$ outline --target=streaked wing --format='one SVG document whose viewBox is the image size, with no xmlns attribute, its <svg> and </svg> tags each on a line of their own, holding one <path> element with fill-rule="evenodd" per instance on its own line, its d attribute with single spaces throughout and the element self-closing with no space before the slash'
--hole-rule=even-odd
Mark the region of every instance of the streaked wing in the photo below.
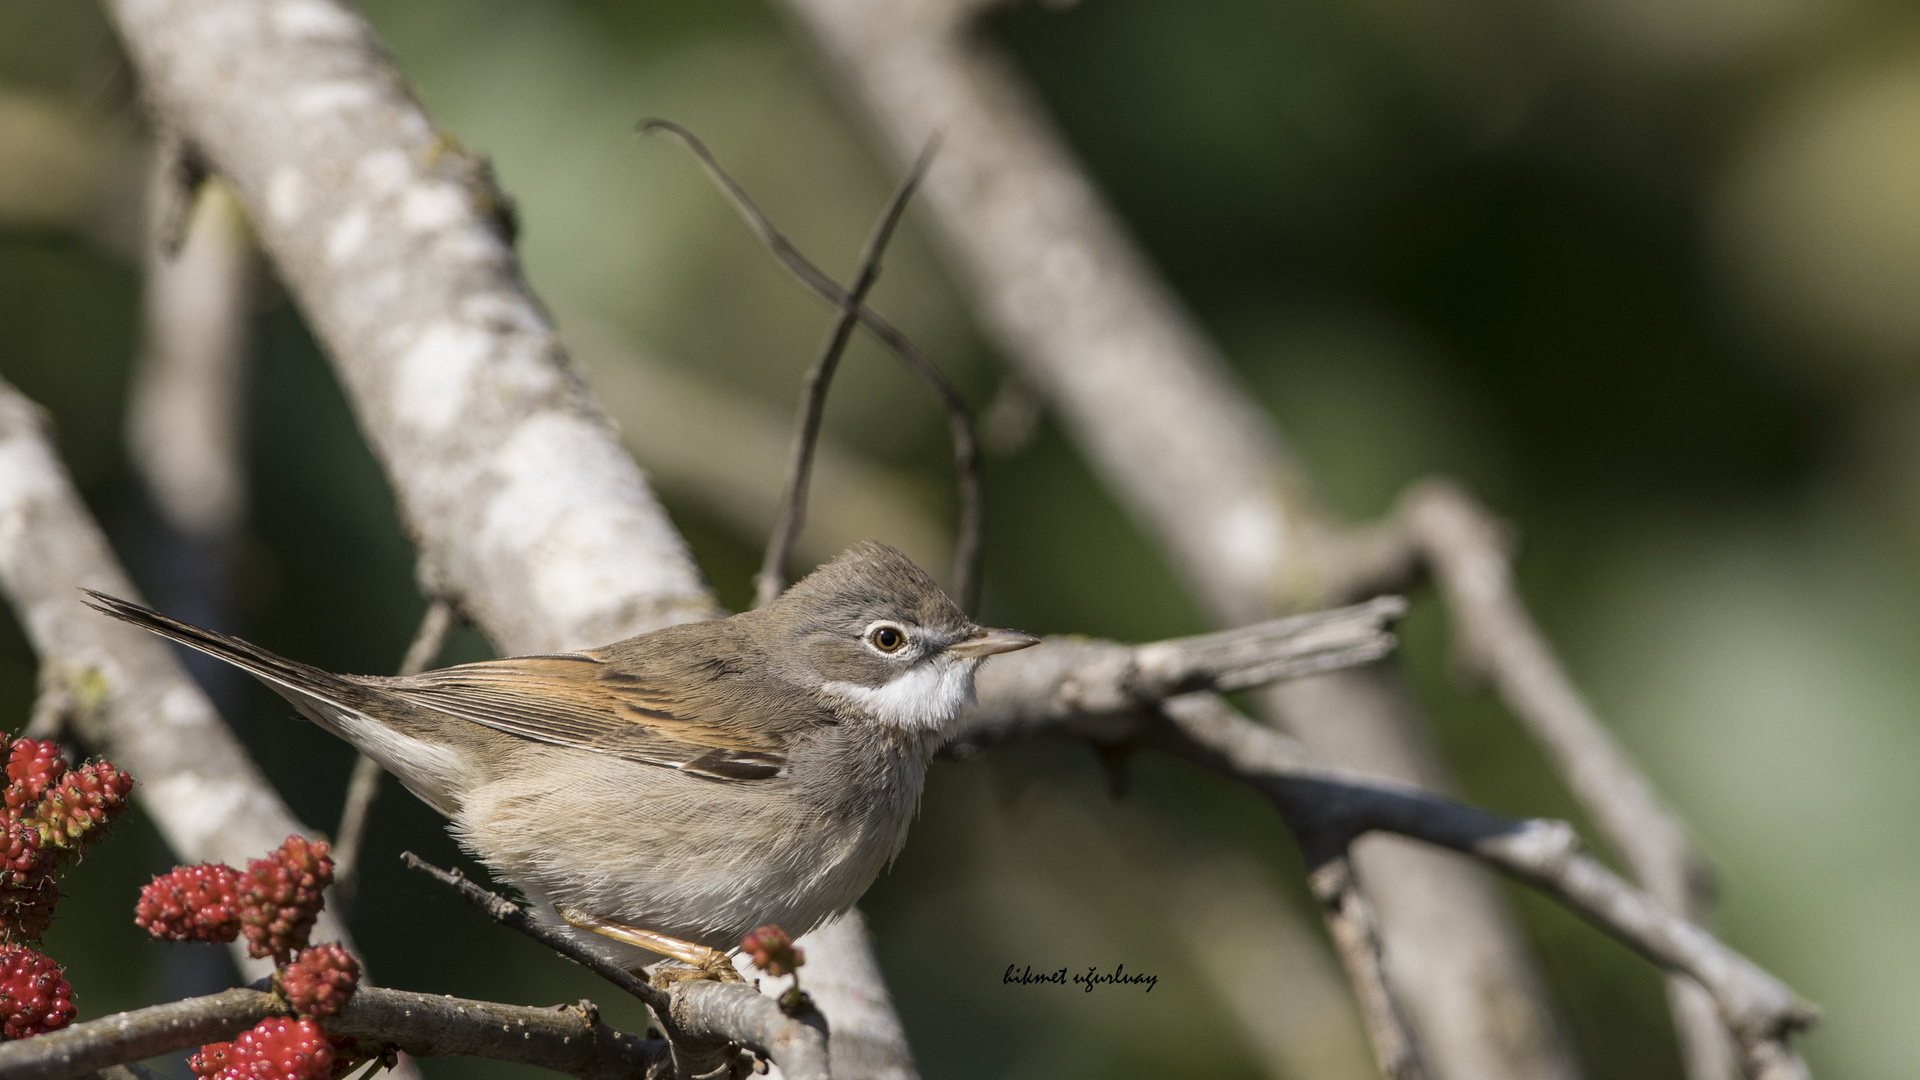
<svg viewBox="0 0 1920 1080">
<path fill-rule="evenodd" d="M 724 780 L 766 779 L 777 775 L 785 764 L 785 741 L 764 730 L 754 730 L 717 713 L 714 701 L 695 701 L 586 654 L 509 658 L 430 671 L 408 679 L 380 680 L 380 689 L 419 707 L 535 741 L 576 748 Z"/>
</svg>

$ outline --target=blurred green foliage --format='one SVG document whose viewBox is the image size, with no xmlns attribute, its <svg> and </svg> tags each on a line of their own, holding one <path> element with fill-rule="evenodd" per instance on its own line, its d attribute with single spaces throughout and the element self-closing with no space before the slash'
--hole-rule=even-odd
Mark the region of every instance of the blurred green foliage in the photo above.
<svg viewBox="0 0 1920 1080">
<path fill-rule="evenodd" d="M 1915 705 L 1917 465 L 1910 357 L 1836 375 L 1825 358 L 1851 339 L 1792 332 L 1741 252 L 1792 251 L 1794 199 L 1750 178 L 1777 157 L 1747 150 L 1781 107 L 1833 69 L 1910 70 L 1911 13 L 1868 5 L 1633 5 L 1584 0 L 1528 13 L 1470 0 L 1387 6 L 1360 0 L 1089 0 L 1067 11 L 1019 6 L 992 21 L 1130 227 L 1279 423 L 1331 505 L 1357 519 L 1381 514 L 1408 480 L 1436 472 L 1461 476 L 1523 529 L 1522 581 L 1578 677 L 1722 865 L 1727 936 L 1828 1010 L 1806 1049 L 1823 1076 L 1895 1078 L 1920 990 Z M 786 24 L 754 0 L 374 0 L 367 11 L 434 112 L 463 142 L 489 152 L 519 205 L 528 274 L 565 327 L 590 321 L 731 391 L 785 406 L 828 315 L 766 260 L 681 154 L 629 136 L 639 117 L 665 115 L 697 129 L 804 249 L 844 274 L 892 180 Z M 1265 1066 L 1177 935 L 1166 886 L 1206 856 L 1244 860 L 1308 913 L 1292 843 L 1258 800 L 1166 761 L 1134 761 L 1135 792 L 1115 804 L 1083 748 L 1043 744 L 934 768 L 913 842 L 864 903 L 926 1077 L 1263 1075 Z M 337 670 L 384 671 L 395 665 L 423 605 L 383 479 L 298 312 L 275 295 L 262 300 L 250 397 L 251 518 L 236 578 L 239 629 L 270 647 Z M 53 412 L 66 461 L 137 573 L 153 575 L 152 520 L 119 438 L 127 371 L 137 346 L 139 278 L 126 238 L 91 221 L 9 218 L 0 204 L 0 373 Z M 986 620 L 1030 629 L 1149 639 L 1203 626 L 1177 583 L 1060 431 L 1044 421 L 1030 446 L 989 462 Z M 398 851 L 464 864 L 431 812 L 393 788 L 377 807 L 354 924 L 377 979 L 423 990 L 542 1004 L 593 995 L 623 1025 L 642 1021 L 601 987 L 399 869 Z M 207 987 L 230 974 L 216 952 L 146 943 L 130 924 L 134 890 L 170 860 L 146 823 L 134 819 L 72 875 L 50 951 L 68 966 L 85 1017 Z M 1548 901 L 1512 893 L 1591 1077 L 1678 1077 L 1657 975 Z M 1580 817 L 1538 753 L 1499 706 L 1450 676 L 1443 614 L 1422 596 L 1404 627 L 1405 660 L 1466 795 L 1507 813 Z M 0 4 L 0 94 L 75 111 L 105 140 L 137 128 L 130 79 L 96 8 L 54 0 Z M 918 388 L 865 344 L 849 357 L 827 423 L 843 442 L 919 480 L 928 507 L 949 505 L 943 428 Z M 984 407 L 1003 378 L 913 217 L 876 295 Z M 303 820 L 334 822 L 350 753 L 248 685 L 232 719 Z M 693 500 L 669 504 L 724 601 L 742 605 L 760 544 Z M 1002 988 L 1004 964 L 1118 963 L 1162 976 L 1151 999 Z M 31 702 L 33 659 L 15 625 L 0 617 L 0 715 L 23 718 Z M 1847 174 L 1819 190 L 1903 238 L 1912 207 L 1851 196 L 1887 187 Z M 477 1061 L 432 1061 L 431 1074 L 481 1079 L 525 1072 Z M 486 642 L 468 632 L 446 659 L 484 657 Z"/>
</svg>

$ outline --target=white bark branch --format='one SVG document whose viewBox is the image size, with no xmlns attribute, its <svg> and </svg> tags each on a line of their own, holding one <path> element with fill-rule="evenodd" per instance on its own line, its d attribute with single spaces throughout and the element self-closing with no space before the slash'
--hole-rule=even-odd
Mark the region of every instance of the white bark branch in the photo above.
<svg viewBox="0 0 1920 1080">
<path fill-rule="evenodd" d="M 39 408 L 0 381 L 0 585 L 42 662 L 42 684 L 76 705 L 69 719 L 83 741 L 136 777 L 135 796 L 174 852 L 188 862 L 213 861 L 241 867 L 279 846 L 290 833 L 314 834 L 293 816 L 164 641 L 126 625 L 100 617 L 81 602 L 82 586 L 129 597 L 138 596 L 58 459 Z M 322 911 L 314 939 L 352 942 L 332 913 Z M 271 963 L 247 960 L 239 947 L 235 957 L 252 977 L 267 973 Z"/>
</svg>

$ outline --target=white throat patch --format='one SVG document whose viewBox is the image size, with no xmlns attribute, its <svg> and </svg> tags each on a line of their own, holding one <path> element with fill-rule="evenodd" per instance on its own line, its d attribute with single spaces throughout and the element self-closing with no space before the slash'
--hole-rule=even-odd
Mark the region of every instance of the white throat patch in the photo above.
<svg viewBox="0 0 1920 1080">
<path fill-rule="evenodd" d="M 941 655 L 926 663 L 918 664 L 877 689 L 843 681 L 829 681 L 822 685 L 823 692 L 856 706 L 882 724 L 905 730 L 943 731 L 954 719 L 962 707 L 974 701 L 974 673 L 978 661 Z"/>
</svg>

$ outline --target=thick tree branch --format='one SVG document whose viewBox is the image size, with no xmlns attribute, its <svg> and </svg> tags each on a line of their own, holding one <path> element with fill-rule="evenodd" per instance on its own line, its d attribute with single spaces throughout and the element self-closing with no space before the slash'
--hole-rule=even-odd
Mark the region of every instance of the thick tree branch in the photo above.
<svg viewBox="0 0 1920 1080">
<path fill-rule="evenodd" d="M 187 862 L 214 861 L 239 866 L 277 847 L 291 833 L 311 834 L 288 810 L 165 642 L 124 624 L 98 617 L 79 601 L 81 586 L 130 597 L 138 596 L 58 459 L 39 408 L 0 381 L 0 585 L 41 660 L 42 688 L 70 704 L 66 714 L 75 735 L 136 777 L 135 796 L 173 850 Z M 323 910 L 314 939 L 351 942 L 339 920 Z M 258 976 L 269 968 L 236 954 L 244 969 Z"/>
</svg>

